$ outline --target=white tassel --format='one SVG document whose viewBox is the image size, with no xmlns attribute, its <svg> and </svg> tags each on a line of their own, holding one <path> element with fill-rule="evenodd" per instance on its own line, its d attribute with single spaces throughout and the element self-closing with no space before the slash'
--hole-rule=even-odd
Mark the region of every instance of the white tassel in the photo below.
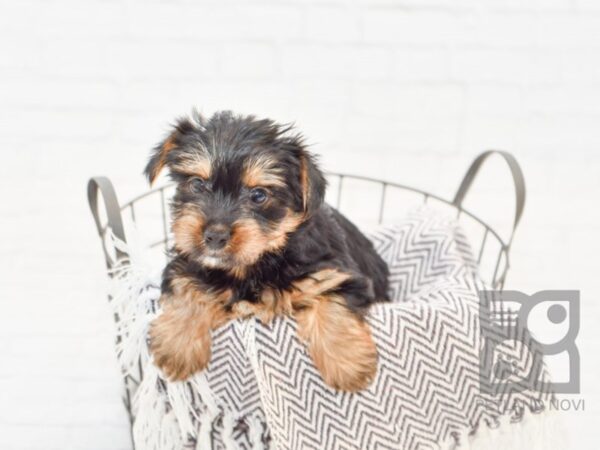
<svg viewBox="0 0 600 450">
<path fill-rule="evenodd" d="M 160 426 L 159 447 L 155 450 L 180 450 L 183 446 L 182 436 L 177 419 L 171 410 L 170 412 L 164 415 Z"/>
<path fill-rule="evenodd" d="M 148 359 L 148 352 L 146 342 L 146 337 L 148 326 L 155 316 L 154 309 L 155 304 L 160 295 L 160 276 L 161 270 L 155 258 L 147 252 L 141 244 L 135 240 L 136 233 L 131 233 L 130 243 L 126 244 L 110 233 L 107 238 L 113 246 L 127 255 L 125 259 L 114 261 L 114 266 L 110 272 L 111 278 L 108 291 L 111 298 L 110 306 L 114 314 L 118 315 L 119 321 L 116 325 L 116 332 L 121 338 L 117 346 L 117 353 L 120 365 L 125 374 L 138 378 L 138 366 L 140 357 L 143 365 Z"/>
<path fill-rule="evenodd" d="M 212 445 L 212 440 L 211 435 L 215 418 L 219 415 L 221 410 L 215 400 L 207 380 L 204 372 L 200 372 L 191 378 L 189 381 L 192 387 L 198 394 L 205 406 L 205 412 L 199 417 L 200 427 L 197 436 L 197 444 L 196 449 L 210 449 Z"/>
<path fill-rule="evenodd" d="M 203 403 L 207 406 L 208 409 L 215 412 L 219 410 L 219 406 L 215 400 L 211 389 L 209 385 L 208 381 L 204 372 L 200 372 L 188 380 L 192 385 L 201 398 Z"/>
<path fill-rule="evenodd" d="M 563 450 L 569 447 L 564 425 L 558 413 L 546 411 L 535 414 L 526 409 L 523 417 L 520 421 L 513 423 L 509 414 L 500 417 L 499 426 L 495 427 L 489 427 L 482 423 L 478 429 L 471 435 L 464 432 L 460 433 L 458 445 L 453 438 L 441 445 L 441 449 L 448 450 L 485 450 L 493 448 L 495 450 Z"/>
<path fill-rule="evenodd" d="M 236 417 L 230 412 L 224 412 L 223 417 L 223 435 L 222 435 L 226 450 L 237 450 L 238 447 L 235 440 L 234 435 L 234 430 L 236 423 Z"/>
<path fill-rule="evenodd" d="M 251 445 L 254 450 L 265 450 L 265 447 L 262 438 L 264 430 L 262 421 L 258 417 L 254 416 L 248 416 L 246 419 L 249 429 L 249 437 Z"/>
<path fill-rule="evenodd" d="M 171 411 L 177 420 L 181 434 L 185 436 L 189 435 L 193 437 L 196 436 L 196 427 L 192 418 L 200 419 L 192 406 L 192 400 L 190 397 L 190 392 L 186 383 L 186 382 L 181 381 L 179 382 L 167 382 L 166 385 L 167 396 L 171 407 Z"/>
<path fill-rule="evenodd" d="M 145 368 L 145 376 L 137 390 L 133 403 L 133 413 L 135 417 L 133 428 L 133 436 L 135 448 L 142 450 L 177 450 L 183 447 L 181 433 L 175 415 L 171 412 L 166 412 L 167 400 L 166 395 L 158 389 L 157 384 L 159 377 L 158 372 L 150 362 Z"/>
<path fill-rule="evenodd" d="M 199 419 L 200 425 L 197 436 L 197 440 L 195 450 L 212 450 L 212 433 L 214 421 L 219 414 L 218 411 L 212 411 L 208 409 L 202 414 L 201 414 Z"/>
</svg>

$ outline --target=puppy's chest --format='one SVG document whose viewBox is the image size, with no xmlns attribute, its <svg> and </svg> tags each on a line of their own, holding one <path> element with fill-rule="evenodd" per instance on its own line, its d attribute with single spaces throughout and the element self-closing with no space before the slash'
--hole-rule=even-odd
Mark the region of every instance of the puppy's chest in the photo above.
<svg viewBox="0 0 600 450">
<path fill-rule="evenodd" d="M 234 303 L 245 300 L 254 303 L 260 302 L 263 292 L 267 289 L 273 289 L 284 290 L 291 286 L 291 282 L 283 282 L 280 280 L 276 283 L 270 283 L 262 281 L 252 280 L 248 281 L 242 282 L 235 286 L 233 290 L 233 294 L 232 303 Z"/>
<path fill-rule="evenodd" d="M 203 279 L 205 286 L 218 290 L 227 290 L 231 292 L 231 297 L 228 303 L 232 304 L 242 301 L 248 301 L 254 303 L 260 303 L 265 291 L 286 291 L 290 289 L 295 281 L 305 276 L 307 272 L 311 271 L 309 267 L 293 259 L 291 264 L 289 258 L 284 260 L 270 261 L 262 265 L 255 267 L 253 271 L 249 272 L 247 277 L 242 279 L 237 279 L 230 276 L 220 276 L 220 272 L 212 272 L 204 273 Z"/>
</svg>

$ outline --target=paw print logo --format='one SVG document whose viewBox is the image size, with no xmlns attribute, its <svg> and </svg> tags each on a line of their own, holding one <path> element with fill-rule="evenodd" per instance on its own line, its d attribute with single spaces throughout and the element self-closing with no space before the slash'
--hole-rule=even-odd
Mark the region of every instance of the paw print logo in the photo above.
<svg viewBox="0 0 600 450">
<path fill-rule="evenodd" d="M 493 394 L 504 391 L 517 392 L 528 390 L 543 392 L 551 390 L 557 393 L 579 393 L 580 385 L 580 366 L 579 353 L 575 341 L 580 327 L 579 291 L 564 291 L 542 291 L 530 296 L 518 291 L 480 291 L 480 324 L 483 343 L 480 355 L 480 386 L 483 391 Z M 551 382 L 545 370 L 544 358 L 564 354 L 568 360 L 567 374 L 560 374 L 558 379 L 567 381 Z"/>
</svg>

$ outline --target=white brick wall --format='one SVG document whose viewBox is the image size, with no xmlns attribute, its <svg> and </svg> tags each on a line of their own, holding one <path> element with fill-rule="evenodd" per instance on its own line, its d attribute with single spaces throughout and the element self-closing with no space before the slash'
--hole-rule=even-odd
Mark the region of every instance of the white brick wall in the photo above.
<svg viewBox="0 0 600 450">
<path fill-rule="evenodd" d="M 0 4 L 0 238 L 0 449 L 117 449 L 129 447 L 127 420 L 119 400 L 120 383 L 112 351 L 111 324 L 104 296 L 103 262 L 85 201 L 85 182 L 91 174 L 109 174 L 124 199 L 146 188 L 140 173 L 148 153 L 172 119 L 196 106 L 207 113 L 223 108 L 297 122 L 328 169 L 380 176 L 450 196 L 471 159 L 485 147 L 509 148 L 522 163 L 530 189 L 526 211 L 514 248 L 510 287 L 530 292 L 551 288 L 582 289 L 583 314 L 580 344 L 586 412 L 568 416 L 579 448 L 594 448 L 592 426 L 600 414 L 600 389 L 595 385 L 598 372 L 598 253 L 600 246 L 600 76 L 600 5 L 594 0 L 230 0 L 226 1 L 140 0 L 4 0 Z M 468 204 L 496 223 L 508 225 L 511 196 L 504 166 L 486 168 Z"/>
</svg>

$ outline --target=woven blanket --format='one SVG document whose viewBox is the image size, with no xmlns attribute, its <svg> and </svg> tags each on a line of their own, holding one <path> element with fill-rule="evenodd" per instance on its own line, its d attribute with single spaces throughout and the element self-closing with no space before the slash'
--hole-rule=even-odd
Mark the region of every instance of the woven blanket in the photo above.
<svg viewBox="0 0 600 450">
<path fill-rule="evenodd" d="M 422 206 L 410 214 L 402 223 L 377 229 L 369 234 L 376 249 L 390 267 L 390 295 L 393 302 L 373 305 L 367 318 L 378 348 L 379 359 L 376 379 L 368 389 L 354 394 L 337 392 L 323 383 L 304 346 L 296 337 L 296 324 L 292 318 L 280 317 L 267 326 L 254 319 L 232 321 L 213 333 L 213 357 L 207 369 L 184 382 L 167 382 L 152 362 L 147 346 L 146 334 L 149 324 L 160 312 L 157 303 L 160 293 L 160 271 L 153 271 L 129 245 L 130 260 L 115 271 L 111 305 L 118 317 L 118 356 L 122 368 L 135 390 L 132 407 L 134 440 L 137 449 L 223 448 L 228 449 L 440 449 L 473 448 L 477 438 L 490 435 L 495 448 L 501 448 L 498 436 L 493 437 L 494 430 L 522 425 L 527 417 L 544 415 L 552 395 L 540 384 L 548 378 L 542 361 L 516 341 L 506 342 L 497 337 L 496 355 L 509 358 L 514 366 L 526 370 L 533 367 L 540 373 L 539 381 L 516 389 L 512 383 L 500 384 L 500 389 L 483 389 L 481 383 L 481 350 L 485 340 L 495 335 L 493 326 L 480 318 L 480 299 L 477 291 L 486 288 L 477 277 L 477 267 L 466 238 L 455 220 Z M 512 374 L 499 375 L 509 382 Z"/>
</svg>

